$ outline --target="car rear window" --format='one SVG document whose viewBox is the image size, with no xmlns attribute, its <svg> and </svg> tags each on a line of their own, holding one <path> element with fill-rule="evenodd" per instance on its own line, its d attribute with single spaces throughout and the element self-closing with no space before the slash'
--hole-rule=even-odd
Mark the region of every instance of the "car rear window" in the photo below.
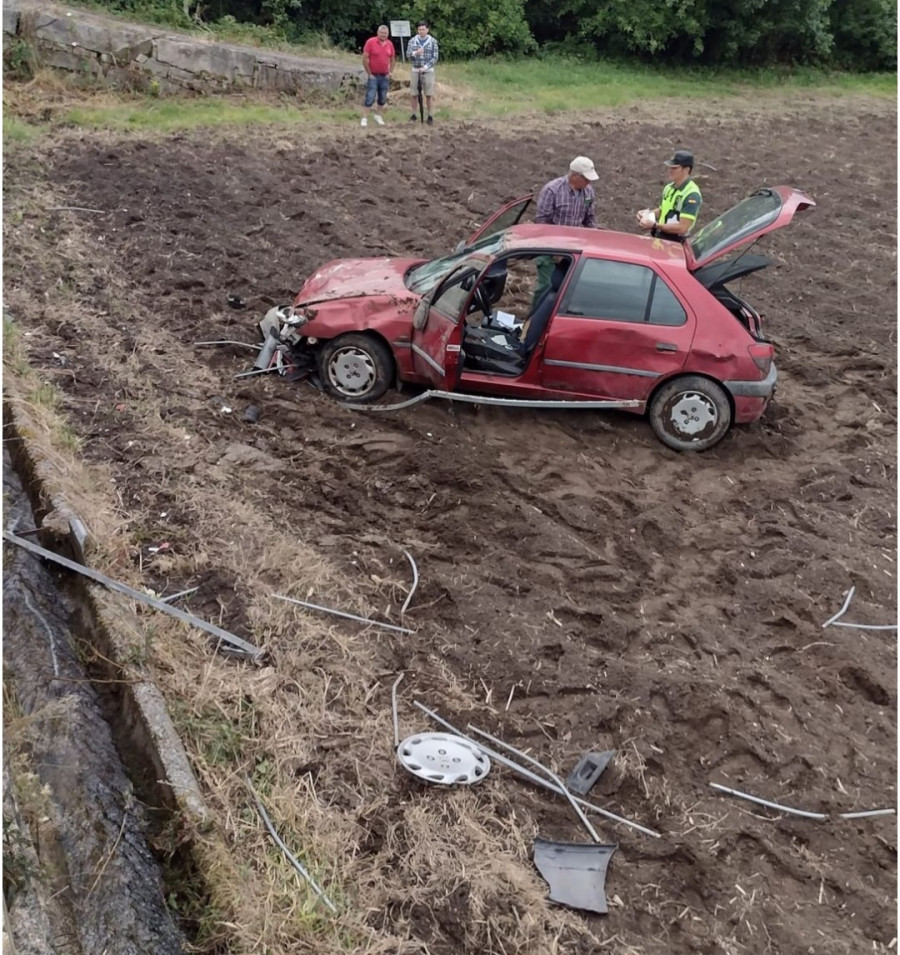
<svg viewBox="0 0 900 955">
<path fill-rule="evenodd" d="M 695 259 L 698 265 L 715 256 L 718 252 L 767 226 L 777 218 L 782 206 L 782 199 L 778 193 L 770 189 L 762 189 L 745 199 L 705 226 L 689 241 Z"/>
</svg>

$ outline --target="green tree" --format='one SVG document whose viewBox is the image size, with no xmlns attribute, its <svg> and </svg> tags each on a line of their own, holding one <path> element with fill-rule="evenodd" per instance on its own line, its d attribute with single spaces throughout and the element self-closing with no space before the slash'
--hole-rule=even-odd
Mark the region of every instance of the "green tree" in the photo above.
<svg viewBox="0 0 900 955">
<path fill-rule="evenodd" d="M 834 0 L 829 11 L 831 30 L 834 37 L 834 64 L 840 67 L 873 71 L 897 71 L 897 6 L 895 0 Z"/>
<path fill-rule="evenodd" d="M 403 8 L 402 18 L 409 19 L 413 25 L 424 18 L 429 22 L 431 31 L 438 40 L 442 56 L 457 57 L 485 56 L 495 54 L 518 54 L 532 52 L 536 45 L 525 17 L 524 0 L 430 0 L 428 8 L 424 9 L 417 4 L 409 4 Z"/>
</svg>

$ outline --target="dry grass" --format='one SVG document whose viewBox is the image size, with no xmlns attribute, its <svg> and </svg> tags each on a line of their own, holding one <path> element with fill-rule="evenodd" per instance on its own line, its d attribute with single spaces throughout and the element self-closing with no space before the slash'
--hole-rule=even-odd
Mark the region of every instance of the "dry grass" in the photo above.
<svg viewBox="0 0 900 955">
<path fill-rule="evenodd" d="M 212 830 L 193 834 L 201 848 L 207 893 L 202 899 L 176 893 L 202 950 L 213 950 L 227 938 L 230 951 L 411 953 L 427 951 L 427 939 L 453 937 L 461 952 L 562 952 L 576 938 L 589 948 L 600 943 L 579 918 L 547 904 L 545 888 L 528 863 L 535 825 L 511 800 L 509 780 L 492 778 L 473 790 L 446 790 L 419 785 L 404 774 L 393 757 L 390 685 L 380 651 L 390 637 L 273 599 L 271 593 L 292 594 L 366 615 L 392 614 L 395 622 L 409 583 L 409 568 L 398 551 L 369 562 L 356 580 L 334 566 L 278 511 L 259 498 L 252 469 L 213 461 L 201 483 L 193 479 L 192 462 L 211 459 L 204 436 L 172 425 L 162 418 L 160 392 L 176 374 L 151 317 L 130 303 L 126 279 L 81 232 L 77 215 L 60 221 L 49 209 L 72 204 L 72 197 L 51 194 L 39 180 L 17 183 L 8 198 L 7 305 L 20 333 L 9 353 L 5 386 L 33 442 L 52 465 L 51 485 L 62 489 L 99 540 L 93 563 L 109 575 L 136 587 L 146 586 L 147 569 L 181 589 L 212 567 L 241 600 L 244 635 L 268 652 L 268 665 L 258 668 L 212 654 L 203 636 L 153 612 L 138 610 L 139 631 L 122 630 L 119 652 L 127 669 L 149 672 L 163 690 L 214 818 Z M 109 343 L 96 357 L 95 372 L 106 380 L 104 394 L 118 393 L 148 495 L 136 500 L 115 484 L 108 466 L 60 448 L 59 434 L 66 421 L 89 422 L 99 413 L 95 401 L 69 392 L 50 402 L 28 400 L 35 381 L 52 381 L 66 369 L 41 364 L 52 343 L 24 338 L 43 312 L 57 313 L 71 326 Z M 190 520 L 192 538 L 145 563 L 158 515 L 153 490 L 162 486 Z M 242 780 L 248 773 L 279 833 L 339 909 L 332 918 L 270 839 Z M 208 365 L 197 363 L 192 382 L 177 384 L 188 397 L 214 393 L 217 382 Z M 432 676 L 447 679 L 445 700 L 463 709 L 468 694 L 436 657 Z M 38 304 L 14 278 L 27 268 L 40 276 L 46 299 Z M 102 273 L 107 290 L 102 303 L 79 288 L 79 276 Z M 404 704 L 402 723 L 423 726 L 423 720 Z"/>
</svg>

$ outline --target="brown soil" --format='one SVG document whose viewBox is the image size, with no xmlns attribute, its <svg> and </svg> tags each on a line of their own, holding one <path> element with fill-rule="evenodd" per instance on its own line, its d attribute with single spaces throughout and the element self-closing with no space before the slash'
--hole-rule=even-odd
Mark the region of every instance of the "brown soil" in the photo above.
<svg viewBox="0 0 900 955">
<path fill-rule="evenodd" d="M 318 649 L 317 667 L 373 673 L 382 681 L 365 704 L 389 735 L 390 683 L 403 670 L 401 728 L 427 728 L 408 701 L 421 698 L 463 726 L 469 719 L 566 773 L 586 750 L 619 751 L 590 798 L 663 834 L 658 840 L 593 817 L 603 839 L 620 843 L 607 877 L 608 917 L 574 915 L 558 933 L 558 951 L 750 953 L 837 955 L 885 950 L 895 935 L 895 818 L 817 821 L 776 813 L 710 790 L 710 780 L 799 808 L 831 814 L 896 805 L 896 631 L 821 627 L 856 587 L 845 621 L 884 626 L 896 622 L 896 123 L 878 103 L 828 101 L 694 118 L 683 128 L 623 112 L 574 123 L 549 118 L 526 128 L 453 122 L 423 132 L 398 108 L 385 129 L 244 133 L 150 138 L 70 135 L 46 149 L 7 157 L 7 268 L 7 303 L 28 337 L 31 362 L 59 386 L 88 461 L 108 466 L 145 584 L 170 592 L 201 584 L 189 609 L 267 647 L 278 678 L 265 686 L 271 706 L 286 705 L 307 674 L 291 653 L 291 632 L 260 619 L 250 564 L 265 562 L 266 542 L 252 535 L 258 513 L 339 574 L 309 600 L 397 621 L 410 574 L 401 547 L 413 553 L 422 579 L 404 621 L 416 634 L 401 637 L 316 618 L 337 640 Z M 201 339 L 255 340 L 253 324 L 269 305 L 288 301 L 314 267 L 336 257 L 445 252 L 504 200 L 538 187 L 583 152 L 601 167 L 599 220 L 613 229 L 631 230 L 634 211 L 657 198 L 663 154 L 686 143 L 695 149 L 707 220 L 762 184 L 796 184 L 817 199 L 818 207 L 763 243 L 778 264 L 745 281 L 741 292 L 767 316 L 780 371 L 777 399 L 759 424 L 735 429 L 717 448 L 700 456 L 672 453 L 654 439 L 646 422 L 630 417 L 423 405 L 393 414 L 353 415 L 305 383 L 267 377 L 234 380 L 253 355 L 236 347 L 196 348 Z M 406 812 L 446 811 L 450 793 L 413 783 L 382 755 L 361 769 L 358 754 L 390 748 L 369 724 L 344 721 L 341 734 L 308 745 L 321 801 L 360 826 L 359 849 L 377 871 L 436 889 L 422 903 L 368 889 L 373 931 L 407 939 L 405 951 L 496 953 L 514 950 L 477 927 L 488 922 L 466 882 L 417 869 L 395 842 Z M 570 809 L 496 769 L 466 804 L 473 824 L 501 831 L 512 814 L 532 834 L 583 842 L 587 838 Z M 199 683 L 208 663 L 199 653 L 159 670 L 164 685 L 178 668 Z M 232 513 L 238 499 L 247 518 L 208 537 L 209 509 Z M 364 776 L 386 796 L 365 806 L 354 796 Z M 51 305 L 62 286 L 78 305 L 70 315 Z M 534 935 L 516 951 L 551 951 L 547 936 Z M 249 310 L 229 310 L 226 295 L 243 295 Z M 247 568 L 222 558 L 244 548 Z M 242 418 L 251 403 L 262 411 L 256 424 Z M 342 635 L 364 651 L 348 657 Z M 167 540 L 173 556 L 148 550 Z M 240 664 L 219 663 L 241 681 Z M 54 260 L 29 252 L 42 243 Z M 527 853 L 509 863 L 529 870 Z"/>
</svg>

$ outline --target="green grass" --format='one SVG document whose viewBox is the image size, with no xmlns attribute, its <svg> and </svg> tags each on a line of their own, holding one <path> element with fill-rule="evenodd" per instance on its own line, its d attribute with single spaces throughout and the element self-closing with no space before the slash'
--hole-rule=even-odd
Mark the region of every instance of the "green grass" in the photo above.
<svg viewBox="0 0 900 955">
<path fill-rule="evenodd" d="M 896 74 L 841 74 L 806 69 L 742 71 L 661 68 L 646 65 L 547 55 L 520 59 L 483 59 L 441 64 L 439 80 L 453 92 L 436 102 L 438 119 L 577 113 L 582 115 L 596 109 L 620 107 L 645 101 L 795 94 L 864 95 L 894 99 L 897 94 Z M 173 132 L 181 129 L 265 125 L 286 126 L 349 123 L 358 116 L 360 95 L 349 101 L 344 96 L 321 94 L 312 102 L 285 97 L 279 102 L 264 102 L 250 94 L 243 100 L 213 95 L 195 98 L 159 96 L 155 90 L 145 95 L 103 95 L 85 99 L 54 120 L 77 128 Z M 47 129 L 25 123 L 8 113 L 4 114 L 4 143 L 8 148 L 31 141 Z M 393 93 L 391 118 L 404 116 L 407 103 L 405 90 Z M 294 53 L 322 55 L 322 49 L 292 47 Z"/>
<path fill-rule="evenodd" d="M 723 71 L 719 70 L 657 68 L 603 61 L 590 61 L 556 56 L 521 60 L 477 60 L 442 65 L 442 79 L 454 87 L 470 87 L 476 92 L 480 110 L 489 113 L 545 112 L 555 113 L 621 106 L 645 100 L 668 98 L 704 98 L 747 95 L 748 91 L 816 92 L 836 95 L 858 93 L 889 97 L 897 96 L 896 74 L 845 74 L 800 70 Z"/>
<path fill-rule="evenodd" d="M 63 118 L 64 124 L 80 127 L 93 128 L 171 131 L 207 127 L 266 124 L 291 125 L 301 121 L 306 123 L 333 120 L 336 115 L 335 111 L 320 107 L 299 109 L 288 103 L 273 105 L 255 102 L 240 103 L 213 96 L 201 99 L 159 98 L 138 98 L 110 105 L 81 106 L 70 109 Z M 344 113 L 350 114 L 345 106 Z"/>
<path fill-rule="evenodd" d="M 40 127 L 29 124 L 8 113 L 4 112 L 3 121 L 3 142 L 4 148 L 8 148 L 29 143 L 41 133 Z"/>
</svg>

